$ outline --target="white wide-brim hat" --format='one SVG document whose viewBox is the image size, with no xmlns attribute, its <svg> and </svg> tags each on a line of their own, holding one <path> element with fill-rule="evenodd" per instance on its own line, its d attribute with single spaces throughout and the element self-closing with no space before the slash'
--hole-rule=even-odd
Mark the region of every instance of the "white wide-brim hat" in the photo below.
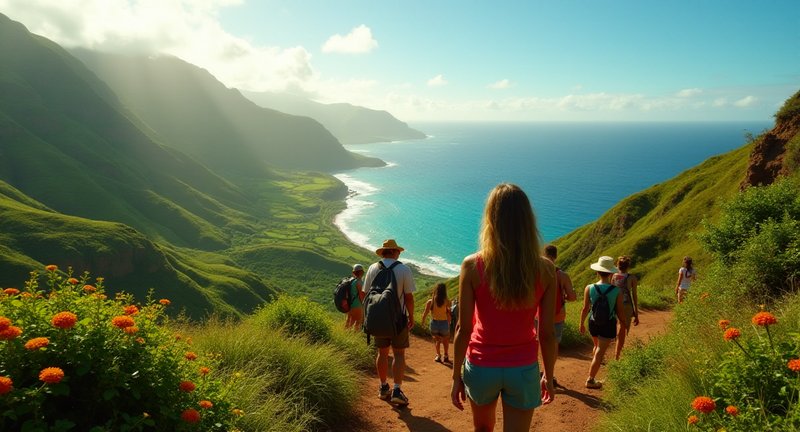
<svg viewBox="0 0 800 432">
<path fill-rule="evenodd" d="M 601 272 L 610 273 L 617 273 L 618 271 L 614 264 L 614 259 L 609 256 L 601 256 L 596 263 L 591 264 L 590 267 L 593 270 Z"/>
</svg>

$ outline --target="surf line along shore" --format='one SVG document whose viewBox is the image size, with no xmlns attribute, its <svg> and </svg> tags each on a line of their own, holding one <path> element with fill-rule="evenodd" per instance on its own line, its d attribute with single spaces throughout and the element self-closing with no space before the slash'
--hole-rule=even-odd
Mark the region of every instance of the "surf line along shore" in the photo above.
<svg viewBox="0 0 800 432">
<path fill-rule="evenodd" d="M 411 431 L 415 432 L 466 431 L 473 430 L 472 419 L 468 403 L 463 412 L 456 409 L 450 402 L 451 366 L 435 362 L 433 344 L 431 339 L 412 335 L 410 346 L 406 351 L 406 370 L 403 387 L 410 401 L 407 407 L 399 408 L 377 398 L 374 371 L 364 372 L 360 398 L 353 419 L 331 429 L 335 431 Z M 586 389 L 584 385 L 591 360 L 591 345 L 583 345 L 561 350 L 556 366 L 555 375 L 559 382 L 554 403 L 535 409 L 531 430 L 575 431 L 590 431 L 600 416 L 603 390 Z M 665 332 L 672 315 L 672 311 L 641 311 L 641 323 L 632 330 L 628 337 L 646 342 L 652 337 Z M 497 428 L 502 424 L 502 410 L 498 408 Z M 614 361 L 612 355 L 606 355 L 606 362 Z M 604 367 L 601 371 L 600 380 L 604 379 Z M 613 355 L 613 348 L 608 349 Z"/>
</svg>

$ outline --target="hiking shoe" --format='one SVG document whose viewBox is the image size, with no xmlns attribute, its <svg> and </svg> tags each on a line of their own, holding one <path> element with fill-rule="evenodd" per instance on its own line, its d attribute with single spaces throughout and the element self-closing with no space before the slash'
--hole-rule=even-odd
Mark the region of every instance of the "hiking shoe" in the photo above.
<svg viewBox="0 0 800 432">
<path fill-rule="evenodd" d="M 586 382 L 586 388 L 593 389 L 598 389 L 602 388 L 602 382 L 597 381 L 593 378 L 589 378 Z"/>
<path fill-rule="evenodd" d="M 382 384 L 379 388 L 379 397 L 381 400 L 388 401 L 392 396 L 392 390 L 389 384 L 387 382 L 386 384 Z"/>
<path fill-rule="evenodd" d="M 437 354 L 434 359 L 435 362 L 440 362 L 442 361 L 441 356 Z"/>
<path fill-rule="evenodd" d="M 400 405 L 408 405 L 408 399 L 404 394 L 400 388 L 394 388 L 392 392 L 390 401 L 393 403 Z"/>
<path fill-rule="evenodd" d="M 560 387 L 558 382 L 554 376 L 552 379 L 553 383 L 553 387 L 556 388 L 556 387 Z"/>
<path fill-rule="evenodd" d="M 450 358 L 446 355 L 444 358 L 443 362 L 446 363 L 451 363 L 451 362 Z"/>
</svg>

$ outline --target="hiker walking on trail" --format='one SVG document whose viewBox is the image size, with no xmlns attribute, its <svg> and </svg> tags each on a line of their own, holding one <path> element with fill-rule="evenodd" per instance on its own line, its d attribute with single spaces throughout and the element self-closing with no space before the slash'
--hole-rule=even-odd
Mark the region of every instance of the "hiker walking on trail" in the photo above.
<svg viewBox="0 0 800 432">
<path fill-rule="evenodd" d="M 638 290 L 638 278 L 634 275 L 628 273 L 631 263 L 631 258 L 627 256 L 620 256 L 615 263 L 619 271 L 612 276 L 611 283 L 615 286 L 619 287 L 623 298 L 624 322 L 624 326 L 620 326 L 617 336 L 615 351 L 615 359 L 619 360 L 627 335 L 631 329 L 631 324 L 637 327 L 639 323 Z"/>
<path fill-rule="evenodd" d="M 562 339 L 564 326 L 566 319 L 566 301 L 575 301 L 577 298 L 569 275 L 556 266 L 557 287 L 556 304 L 556 309 L 554 321 L 554 327 L 556 343 L 556 361 L 558 357 L 559 345 Z M 544 256 L 554 264 L 557 258 L 557 246 L 550 244 L 544 247 Z M 554 376 L 553 382 L 554 387 L 559 386 Z"/>
<path fill-rule="evenodd" d="M 586 387 L 592 389 L 598 389 L 602 387 L 602 383 L 596 380 L 597 375 L 608 347 L 617 336 L 617 317 L 621 318 L 620 326 L 624 328 L 624 313 L 622 299 L 619 288 L 611 284 L 611 276 L 619 271 L 614 265 L 614 259 L 608 256 L 601 256 L 597 263 L 591 264 L 590 268 L 595 271 L 600 279 L 598 282 L 586 286 L 584 292 L 584 304 L 581 312 L 580 333 L 586 333 L 585 320 L 589 315 L 589 331 L 593 340 L 593 357 L 589 371 L 589 376 L 586 382 Z"/>
<path fill-rule="evenodd" d="M 451 314 L 451 303 L 447 295 L 447 289 L 445 283 L 438 283 L 434 289 L 431 298 L 426 303 L 421 322 L 423 326 L 429 313 L 432 317 L 430 325 L 430 331 L 435 343 L 435 349 L 436 355 L 433 360 L 436 362 L 450 363 L 449 352 L 450 324 L 452 319 Z M 441 356 L 440 349 L 442 344 L 444 347 L 444 357 Z"/>
<path fill-rule="evenodd" d="M 361 264 L 355 264 L 352 271 L 353 279 L 350 286 L 352 302 L 346 316 L 345 328 L 350 329 L 360 329 L 363 323 L 364 312 L 363 309 L 363 301 L 365 294 L 363 291 L 363 283 L 364 269 Z"/>
<path fill-rule="evenodd" d="M 463 401 L 469 398 L 475 431 L 492 431 L 495 425 L 497 401 L 501 397 L 505 431 L 529 430 L 535 407 L 552 402 L 554 392 L 552 379 L 555 360 L 554 318 L 556 302 L 556 273 L 553 264 L 541 256 L 540 239 L 535 217 L 527 196 L 517 185 L 501 183 L 490 192 L 485 206 L 480 237 L 480 251 L 463 259 L 459 281 L 459 324 L 456 331 L 451 401 L 456 408 L 463 410 Z M 538 349 L 541 348 L 544 372 L 540 379 L 538 357 Z M 541 331 L 537 334 L 535 321 L 537 314 Z"/>
<path fill-rule="evenodd" d="M 696 272 L 693 267 L 692 258 L 686 255 L 683 260 L 683 266 L 678 270 L 679 276 L 677 282 L 676 289 L 677 301 L 681 304 L 687 293 L 692 283 L 696 278 Z"/>
<path fill-rule="evenodd" d="M 365 318 L 364 329 L 368 336 L 374 336 L 375 345 L 378 349 L 376 360 L 377 373 L 380 380 L 379 397 L 398 405 L 408 405 L 408 399 L 401 389 L 405 368 L 405 349 L 409 347 L 409 330 L 414 324 L 414 293 L 416 288 L 411 270 L 397 259 L 405 248 L 399 247 L 393 238 L 383 242 L 383 246 L 377 249 L 376 253 L 381 259 L 369 267 L 365 277 L 364 290 L 366 297 L 364 301 L 365 309 Z M 394 358 L 392 367 L 394 387 L 388 385 L 388 360 L 390 347 Z"/>
</svg>

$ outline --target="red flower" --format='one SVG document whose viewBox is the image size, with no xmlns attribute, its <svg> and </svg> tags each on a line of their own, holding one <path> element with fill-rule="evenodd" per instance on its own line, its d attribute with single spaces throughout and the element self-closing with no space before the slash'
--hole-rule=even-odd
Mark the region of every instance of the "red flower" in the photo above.
<svg viewBox="0 0 800 432">
<path fill-rule="evenodd" d="M 193 382 L 189 381 L 182 381 L 179 386 L 179 390 L 186 392 L 191 392 L 195 390 L 196 386 Z"/>
<path fill-rule="evenodd" d="M 206 367 L 200 367 L 199 370 L 200 375 L 206 376 L 209 372 L 210 374 L 210 368 Z"/>
<path fill-rule="evenodd" d="M 776 317 L 772 314 L 768 312 L 757 312 L 752 318 L 752 323 L 761 326 L 767 326 L 772 325 L 777 323 Z"/>
<path fill-rule="evenodd" d="M 692 415 L 688 417 L 687 421 L 689 425 L 693 425 L 698 423 L 700 419 L 696 416 L 694 415 Z"/>
<path fill-rule="evenodd" d="M 0 331 L 4 330 L 10 326 L 12 322 L 11 321 L 9 318 L 2 316 L 0 316 Z"/>
<path fill-rule="evenodd" d="M 133 305 L 129 305 L 124 308 L 124 311 L 125 315 L 135 315 L 139 313 L 139 310 L 137 306 Z"/>
<path fill-rule="evenodd" d="M 55 265 L 51 265 L 53 264 L 45 266 L 45 269 L 50 272 L 54 272 L 59 268 Z"/>
<path fill-rule="evenodd" d="M 0 331 L 0 340 L 10 340 L 14 339 L 22 334 L 22 329 L 18 327 L 14 326 L 10 326 L 5 329 Z"/>
<path fill-rule="evenodd" d="M 92 285 L 85 284 L 83 287 L 84 292 L 89 293 L 95 292 L 97 288 Z"/>
<path fill-rule="evenodd" d="M 3 395 L 8 393 L 13 390 L 13 382 L 11 378 L 4 376 L 0 376 L 0 395 Z"/>
<path fill-rule="evenodd" d="M 787 365 L 789 369 L 795 372 L 800 372 L 800 358 L 798 359 L 793 359 L 788 361 Z"/>
<path fill-rule="evenodd" d="M 168 299 L 161 299 L 160 298 L 159 303 L 164 306 L 169 306 L 171 303 L 172 302 Z"/>
<path fill-rule="evenodd" d="M 730 321 L 726 319 L 721 319 L 723 320 L 719 320 L 718 324 L 720 328 L 720 329 L 725 330 L 730 326 Z"/>
<path fill-rule="evenodd" d="M 196 410 L 191 408 L 184 410 L 181 414 L 181 419 L 188 423 L 195 423 L 199 422 L 201 418 L 200 413 Z"/>
<path fill-rule="evenodd" d="M 193 352 L 186 352 L 185 357 L 187 360 L 192 361 L 197 359 L 197 354 Z"/>
<path fill-rule="evenodd" d="M 53 325 L 58 328 L 65 329 L 73 328 L 77 321 L 77 316 L 76 314 L 66 311 L 54 315 L 51 321 Z"/>
<path fill-rule="evenodd" d="M 28 350 L 34 351 L 42 348 L 48 346 L 49 342 L 49 339 L 45 337 L 38 337 L 28 340 L 24 346 Z"/>
<path fill-rule="evenodd" d="M 211 401 L 205 400 L 201 400 L 198 405 L 202 408 L 205 409 L 209 409 L 213 407 L 213 403 Z"/>
<path fill-rule="evenodd" d="M 117 316 L 112 319 L 112 324 L 117 327 L 121 329 L 134 326 L 135 324 L 134 320 L 130 317 L 126 315 Z"/>
<path fill-rule="evenodd" d="M 39 375 L 39 379 L 44 382 L 50 384 L 55 384 L 60 382 L 64 378 L 64 374 L 63 370 L 57 367 L 49 367 L 42 370 Z"/>
<path fill-rule="evenodd" d="M 725 331 L 724 336 L 723 336 L 726 341 L 729 341 L 734 340 L 740 337 L 741 335 L 740 331 L 737 328 L 731 327 Z"/>
<path fill-rule="evenodd" d="M 2 291 L 5 293 L 5 294 L 11 296 L 19 294 L 20 292 L 18 289 L 14 288 L 7 288 Z"/>
<path fill-rule="evenodd" d="M 691 405 L 694 410 L 707 414 L 712 412 L 715 410 L 716 406 L 715 402 L 710 398 L 706 396 L 697 396 L 693 401 Z"/>
<path fill-rule="evenodd" d="M 66 281 L 70 284 L 73 285 L 77 285 L 79 282 L 79 280 L 75 278 L 70 278 Z"/>
<path fill-rule="evenodd" d="M 725 408 L 726 413 L 732 416 L 738 416 L 739 412 L 738 408 L 736 406 L 730 405 Z"/>
<path fill-rule="evenodd" d="M 138 332 L 139 330 L 139 328 L 135 326 L 124 327 L 123 330 L 124 332 L 129 335 L 132 335 Z"/>
</svg>

